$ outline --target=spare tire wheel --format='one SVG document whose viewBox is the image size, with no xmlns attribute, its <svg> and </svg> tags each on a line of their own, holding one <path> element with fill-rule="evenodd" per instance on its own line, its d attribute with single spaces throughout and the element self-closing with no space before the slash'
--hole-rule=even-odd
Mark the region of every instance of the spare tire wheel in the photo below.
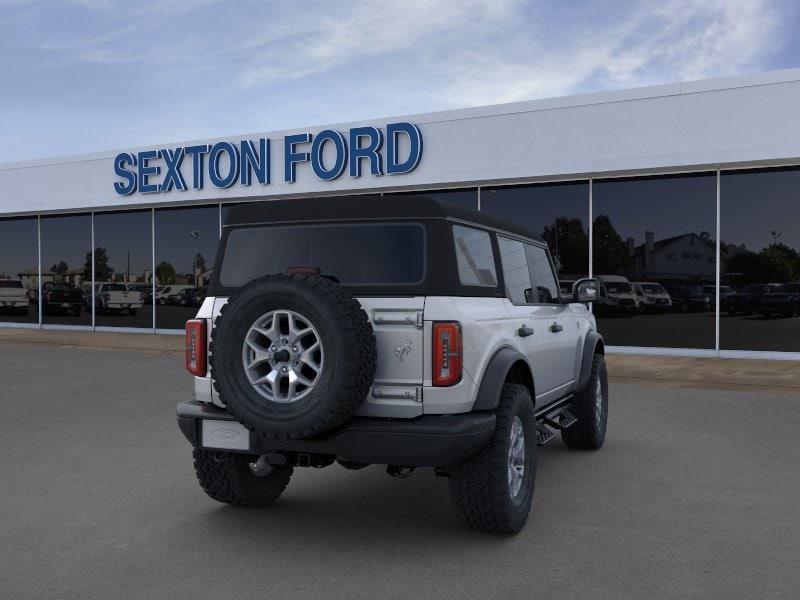
<svg viewBox="0 0 800 600">
<path fill-rule="evenodd" d="M 232 295 L 216 320 L 211 343 L 211 373 L 216 388 L 228 411 L 249 429 L 263 436 L 284 439 L 298 439 L 326 431 L 340 425 L 355 413 L 365 398 L 373 382 L 376 366 L 376 341 L 367 314 L 348 290 L 326 278 L 309 274 L 282 274 L 268 276 L 252 281 Z"/>
</svg>

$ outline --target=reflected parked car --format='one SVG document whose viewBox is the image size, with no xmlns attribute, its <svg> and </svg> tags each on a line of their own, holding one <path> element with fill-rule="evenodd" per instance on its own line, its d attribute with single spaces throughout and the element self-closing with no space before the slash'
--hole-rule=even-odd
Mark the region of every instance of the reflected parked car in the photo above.
<svg viewBox="0 0 800 600">
<path fill-rule="evenodd" d="M 638 302 L 629 281 L 625 277 L 614 275 L 600 275 L 596 277 L 600 282 L 600 286 L 598 298 L 594 305 L 599 314 L 603 315 L 612 314 L 620 314 L 630 316 L 636 315 L 639 311 Z"/>
<path fill-rule="evenodd" d="M 18 279 L 0 279 L 0 310 L 7 313 L 16 313 L 24 315 L 28 313 L 29 303 L 28 292 L 23 285 L 22 281 Z"/>
<path fill-rule="evenodd" d="M 195 289 L 191 297 L 191 306 L 196 307 L 200 307 L 206 297 L 208 288 L 206 287 L 200 287 Z"/>
<path fill-rule="evenodd" d="M 178 294 L 181 290 L 188 289 L 194 289 L 195 286 L 189 285 L 179 285 L 171 284 L 162 286 L 156 290 L 155 301 L 160 305 L 165 305 L 169 304 L 169 297 Z"/>
<path fill-rule="evenodd" d="M 178 290 L 176 293 L 166 296 L 166 304 L 172 306 L 193 306 L 192 301 L 193 295 L 197 292 L 198 288 L 189 287 Z"/>
<path fill-rule="evenodd" d="M 126 285 L 121 283 L 97 283 L 95 286 L 95 309 L 97 313 L 120 313 L 125 312 L 129 315 L 133 316 L 142 305 L 142 301 L 141 294 L 137 291 L 130 291 Z"/>
<path fill-rule="evenodd" d="M 84 295 L 81 289 L 77 287 L 64 282 L 48 282 L 43 284 L 42 289 L 42 309 L 45 314 L 57 312 L 70 313 L 80 317 L 84 307 Z"/>
<path fill-rule="evenodd" d="M 639 303 L 640 312 L 666 312 L 672 309 L 672 301 L 670 296 L 664 287 L 657 283 L 651 282 L 636 282 L 632 284 Z"/>
<path fill-rule="evenodd" d="M 736 294 L 735 290 L 729 286 L 725 285 L 720 285 L 719 289 L 720 299 L 720 304 L 724 303 L 725 299 Z M 713 303 L 715 302 L 716 292 L 716 287 L 713 285 L 707 285 L 703 287 L 703 291 L 709 295 Z"/>
<path fill-rule="evenodd" d="M 721 304 L 721 310 L 726 311 L 729 315 L 735 316 L 740 314 L 745 315 L 753 315 L 759 313 L 763 295 L 780 291 L 781 284 L 750 284 L 741 289 L 738 293 L 728 296 Z"/>
<path fill-rule="evenodd" d="M 691 312 L 709 312 L 712 308 L 712 296 L 705 292 L 702 286 L 697 285 L 693 286 L 677 286 L 668 288 L 672 301 L 673 309 L 686 313 Z"/>
<path fill-rule="evenodd" d="M 784 284 L 776 291 L 766 293 L 761 298 L 761 302 L 759 312 L 766 317 L 779 316 L 795 317 L 800 315 L 800 283 Z"/>
</svg>

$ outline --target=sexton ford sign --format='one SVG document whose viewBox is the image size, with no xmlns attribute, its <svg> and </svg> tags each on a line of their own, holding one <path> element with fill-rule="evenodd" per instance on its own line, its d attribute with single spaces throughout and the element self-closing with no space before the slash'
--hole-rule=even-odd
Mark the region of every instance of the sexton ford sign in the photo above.
<svg viewBox="0 0 800 600">
<path fill-rule="evenodd" d="M 118 178 L 113 185 L 117 194 L 125 196 L 135 193 L 165 193 L 174 190 L 203 189 L 207 178 L 214 187 L 227 188 L 237 184 L 248 187 L 255 181 L 266 186 L 271 181 L 270 138 L 262 138 L 255 140 L 243 140 L 238 143 L 223 141 L 212 144 L 206 144 L 120 153 L 114 158 L 114 171 Z M 317 178 L 327 181 L 335 180 L 348 170 L 350 177 L 360 177 L 367 167 L 371 176 L 402 174 L 413 171 L 421 160 L 423 148 L 422 136 L 419 127 L 410 122 L 388 123 L 384 130 L 371 126 L 351 128 L 346 134 L 328 128 L 315 134 L 307 133 L 288 135 L 283 138 L 283 179 L 290 184 L 296 181 L 296 166 L 308 162 Z"/>
</svg>

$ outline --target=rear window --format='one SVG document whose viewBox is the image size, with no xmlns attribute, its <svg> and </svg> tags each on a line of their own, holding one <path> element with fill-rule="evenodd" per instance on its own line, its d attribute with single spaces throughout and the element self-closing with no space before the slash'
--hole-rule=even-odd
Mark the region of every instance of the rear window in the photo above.
<svg viewBox="0 0 800 600">
<path fill-rule="evenodd" d="M 220 284 L 226 287 L 238 287 L 264 275 L 282 273 L 292 267 L 311 267 L 345 285 L 360 286 L 383 285 L 409 285 L 421 283 L 425 275 L 425 230 L 421 224 L 335 224 L 241 228 L 231 231 L 228 237 L 220 274 Z"/>
<path fill-rule="evenodd" d="M 23 285 L 21 281 L 17 281 L 11 280 L 12 281 L 5 280 L 7 281 L 0 281 L 0 288 L 23 288 Z"/>
</svg>

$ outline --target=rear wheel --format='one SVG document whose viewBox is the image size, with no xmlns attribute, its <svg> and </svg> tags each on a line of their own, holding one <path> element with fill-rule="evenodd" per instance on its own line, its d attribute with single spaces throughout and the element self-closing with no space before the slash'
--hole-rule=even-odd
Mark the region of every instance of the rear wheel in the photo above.
<svg viewBox="0 0 800 600">
<path fill-rule="evenodd" d="M 473 528 L 495 532 L 516 533 L 524 527 L 532 504 L 535 481 L 536 461 L 536 429 L 532 399 L 528 388 L 519 384 L 506 384 L 503 388 L 499 405 L 496 412 L 496 428 L 489 443 L 476 454 L 460 465 L 449 469 L 450 476 L 449 480 L 451 500 L 458 517 Z"/>
<path fill-rule="evenodd" d="M 227 452 L 222 452 L 196 448 L 193 453 L 195 470 L 199 483 L 208 496 L 219 502 L 235 505 L 253 507 L 262 507 L 271 505 L 281 494 L 288 484 L 293 472 L 292 466 L 272 466 L 267 463 L 265 457 Z"/>
<path fill-rule="evenodd" d="M 571 403 L 571 411 L 577 419 L 576 423 L 561 432 L 563 442 L 570 447 L 581 449 L 599 449 L 603 445 L 606 431 L 608 410 L 608 384 L 606 367 L 604 357 L 596 353 L 593 357 L 592 368 L 588 384 L 581 392 L 577 394 Z"/>
</svg>

